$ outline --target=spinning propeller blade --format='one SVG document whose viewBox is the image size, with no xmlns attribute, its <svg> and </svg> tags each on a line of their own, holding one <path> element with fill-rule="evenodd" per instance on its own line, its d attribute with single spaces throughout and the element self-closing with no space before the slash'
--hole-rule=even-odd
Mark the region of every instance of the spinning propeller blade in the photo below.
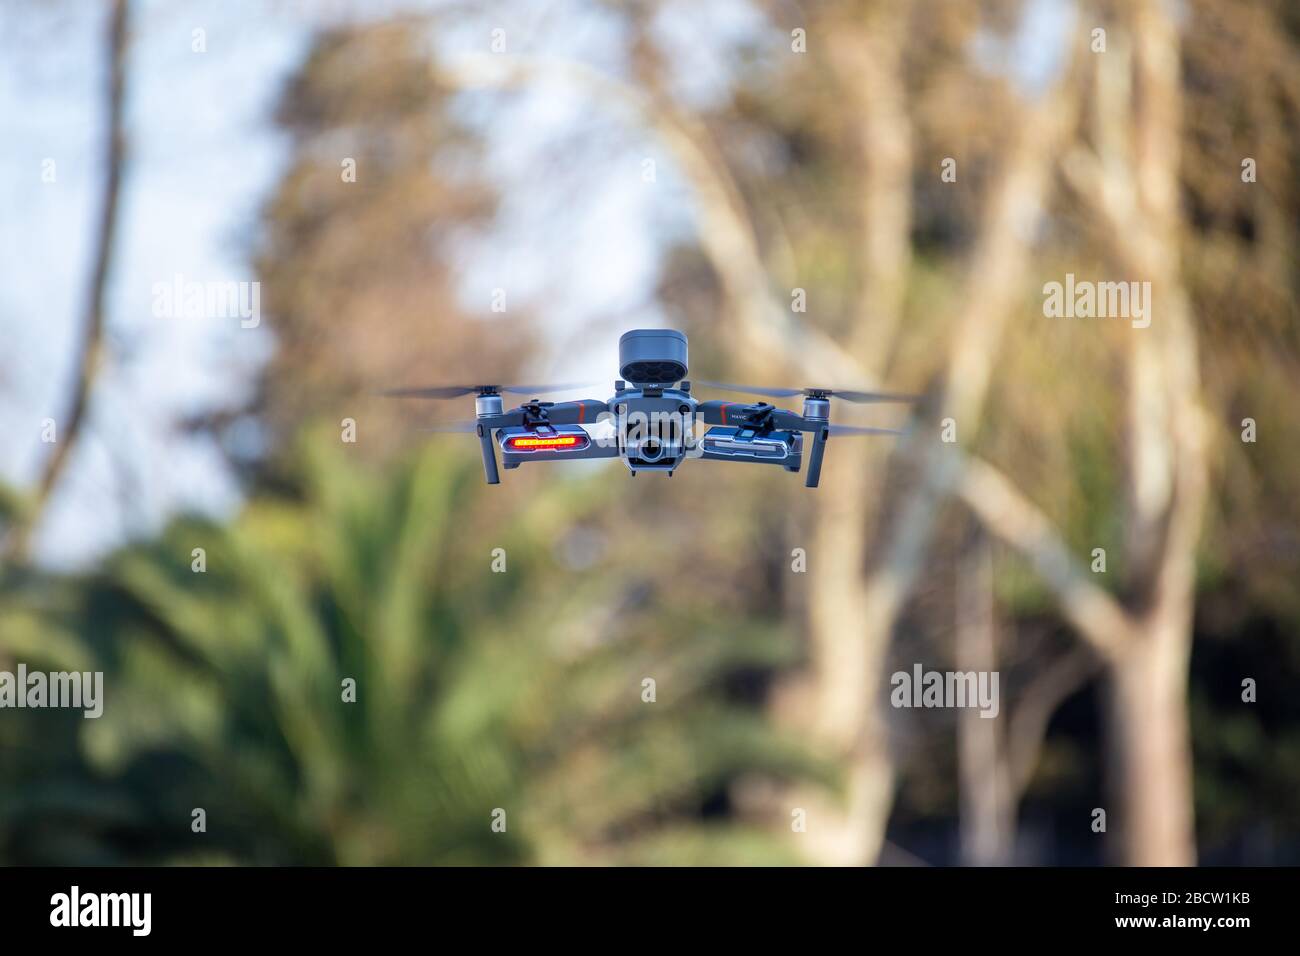
<svg viewBox="0 0 1300 956">
<path fill-rule="evenodd" d="M 504 392 L 514 394 L 535 395 L 591 387 L 597 383 L 562 383 L 558 384 L 524 385 L 457 385 L 422 387 L 407 387 L 381 390 L 379 394 L 389 397 L 448 399 L 474 394 L 490 394 Z"/>
<path fill-rule="evenodd" d="M 855 403 L 913 403 L 920 399 L 920 395 L 897 393 L 871 392 L 851 390 L 826 389 L 827 393 L 834 397 Z"/>
<path fill-rule="evenodd" d="M 803 389 L 793 388 L 770 388 L 722 383 L 707 381 L 697 381 L 698 384 L 721 390 L 745 394 L 752 394 L 773 397 L 790 397 L 803 394 Z"/>
<path fill-rule="evenodd" d="M 443 422 L 421 427 L 423 431 L 443 433 L 474 433 L 477 428 L 477 421 L 452 421 L 450 422 Z"/>
<path fill-rule="evenodd" d="M 902 430 L 885 428 L 830 424 L 827 429 L 830 436 L 877 435 L 888 435 L 901 436 L 907 433 Z"/>
<path fill-rule="evenodd" d="M 915 402 L 920 396 L 904 394 L 822 388 L 790 388 L 753 386 L 703 381 L 699 381 L 698 384 L 726 391 L 775 397 L 791 397 L 801 395 L 825 397 L 831 396 L 855 403 Z"/>
<path fill-rule="evenodd" d="M 475 393 L 480 390 L 480 386 L 443 386 L 441 387 L 408 387 L 380 390 L 378 394 L 388 397 L 410 397 L 444 399 L 449 399 Z"/>
<path fill-rule="evenodd" d="M 500 386 L 500 391 L 516 394 L 531 395 L 589 388 L 594 387 L 600 383 L 592 382 L 579 382 L 575 383 L 548 384 L 538 385 L 512 385 Z"/>
</svg>

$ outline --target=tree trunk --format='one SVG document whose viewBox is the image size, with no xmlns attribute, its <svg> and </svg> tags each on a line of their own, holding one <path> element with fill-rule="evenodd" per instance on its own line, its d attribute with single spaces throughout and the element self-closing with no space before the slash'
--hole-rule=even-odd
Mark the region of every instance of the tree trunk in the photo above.
<svg viewBox="0 0 1300 956">
<path fill-rule="evenodd" d="M 823 824 L 812 843 L 812 859 L 840 865 L 875 865 L 880 855 L 893 800 L 895 770 L 889 742 L 884 670 L 892 629 L 866 627 L 866 572 L 868 543 L 875 527 L 888 445 L 863 441 L 838 442 L 825 466 L 815 504 L 809 608 L 811 709 L 817 738 L 847 764 L 844 804 L 824 807 Z M 858 119 L 854 125 L 863 171 L 860 189 L 861 211 L 860 286 L 850 351 L 871 379 L 883 377 L 902 316 L 911 258 L 911 205 L 912 135 L 901 63 L 906 17 L 903 6 L 883 3 L 868 7 L 862 28 L 835 32 L 831 52 Z"/>
<path fill-rule="evenodd" d="M 1138 637 L 1111 666 L 1106 714 L 1109 786 L 1114 813 L 1107 822 L 1118 830 L 1113 844 L 1119 864 L 1149 866 L 1187 866 L 1195 864 L 1190 737 L 1186 702 L 1191 631 L 1173 606 L 1158 607 L 1145 618 Z"/>
<path fill-rule="evenodd" d="M 844 442 L 825 464 L 812 537 L 809 596 L 810 684 L 806 689 L 813 729 L 818 741 L 847 765 L 843 803 L 823 802 L 810 795 L 805 798 L 818 806 L 819 827 L 810 827 L 810 858 L 831 865 L 872 865 L 878 859 L 892 802 L 894 770 L 888 739 L 888 720 L 878 703 L 885 699 L 883 671 L 889 633 L 864 629 L 863 567 L 866 559 L 867 529 L 872 521 L 870 509 L 880 482 L 880 453 L 865 443 Z"/>
<path fill-rule="evenodd" d="M 978 708 L 968 707 L 957 712 L 961 850 L 963 864 L 978 866 L 1005 865 L 1011 861 L 1014 831 L 1014 808 L 1007 748 L 1001 730 L 1008 716 L 1001 712 L 994 718 L 982 716 Z M 997 670 L 996 631 L 994 618 L 992 549 L 990 540 L 980 529 L 976 529 L 960 562 L 955 601 L 956 665 L 960 672 L 990 673 Z"/>
</svg>

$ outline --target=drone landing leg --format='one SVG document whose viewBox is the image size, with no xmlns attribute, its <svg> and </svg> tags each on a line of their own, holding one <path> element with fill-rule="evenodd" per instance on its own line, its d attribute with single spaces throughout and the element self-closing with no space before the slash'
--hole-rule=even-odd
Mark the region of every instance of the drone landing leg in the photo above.
<svg viewBox="0 0 1300 956">
<path fill-rule="evenodd" d="M 825 452 L 825 448 L 828 431 L 827 426 L 823 426 L 814 433 L 812 449 L 805 483 L 805 487 L 814 488 L 818 486 L 823 457 Z"/>
<path fill-rule="evenodd" d="M 487 484 L 498 484 L 500 480 L 492 437 L 492 430 L 479 425 L 478 429 L 486 480 Z"/>
</svg>

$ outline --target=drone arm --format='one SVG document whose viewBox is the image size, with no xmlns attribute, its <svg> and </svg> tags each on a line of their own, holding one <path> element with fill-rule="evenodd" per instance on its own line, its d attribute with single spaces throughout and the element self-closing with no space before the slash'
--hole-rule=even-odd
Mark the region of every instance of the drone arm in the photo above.
<svg viewBox="0 0 1300 956">
<path fill-rule="evenodd" d="M 725 409 L 730 403 L 714 400 L 699 403 L 695 412 L 700 416 L 705 424 L 712 425 L 725 424 Z"/>
<path fill-rule="evenodd" d="M 545 422 L 554 425 L 592 425 L 597 423 L 600 416 L 609 412 L 609 407 L 605 402 L 597 400 L 581 400 L 544 406 Z"/>
<path fill-rule="evenodd" d="M 772 411 L 769 420 L 774 428 L 793 431 L 804 431 L 815 432 L 826 423 L 807 419 L 792 411 L 777 408 Z"/>
<path fill-rule="evenodd" d="M 724 401 L 713 400 L 699 403 L 695 413 L 702 417 L 705 424 L 714 425 L 745 426 L 748 422 L 749 415 L 763 407 L 761 403 L 730 402 Z"/>
</svg>

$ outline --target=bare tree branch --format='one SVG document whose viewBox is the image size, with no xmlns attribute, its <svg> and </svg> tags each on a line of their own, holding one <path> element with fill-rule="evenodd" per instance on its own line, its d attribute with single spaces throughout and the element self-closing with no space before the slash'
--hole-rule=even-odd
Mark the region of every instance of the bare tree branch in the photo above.
<svg viewBox="0 0 1300 956">
<path fill-rule="evenodd" d="M 1113 659 L 1133 629 L 1125 610 L 1113 596 L 1092 581 L 1090 575 L 1078 566 L 1049 519 L 1014 487 L 1001 473 L 977 460 L 967 460 L 955 487 L 960 497 L 991 533 L 1020 552 L 1029 560 L 1040 577 L 1054 593 L 1066 619 L 1098 654 Z"/>
<path fill-rule="evenodd" d="M 975 437 L 1006 320 L 1021 289 L 1028 259 L 1028 242 L 1041 216 L 1056 155 L 1072 127 L 1078 103 L 1072 67 L 1058 88 L 1035 108 L 1027 110 L 1007 163 L 993 192 L 961 295 L 966 308 L 959 318 L 937 408 L 954 420 L 960 441 L 968 446 Z M 958 484 L 963 462 L 958 446 L 939 441 L 937 420 L 920 424 L 904 449 L 917 461 L 919 474 L 900 505 L 881 558 L 870 576 L 864 626 L 869 633 L 889 633 L 915 578 L 942 503 Z"/>
<path fill-rule="evenodd" d="M 903 51 L 906 47 L 909 5 L 890 2 L 871 3 L 854 31 L 839 23 L 829 36 L 830 62 L 837 68 L 843 93 L 859 120 L 854 126 L 862 171 L 860 209 L 862 236 L 859 253 L 859 289 L 851 353 L 875 378 L 884 376 L 901 321 L 912 257 L 913 132 L 904 80 Z"/>
<path fill-rule="evenodd" d="M 87 290 L 82 338 L 71 407 L 39 479 L 32 499 L 16 520 L 5 546 L 5 557 L 10 560 L 21 560 L 27 556 L 31 537 L 66 467 L 85 421 L 102 354 L 105 319 L 105 293 L 114 250 L 120 187 L 124 162 L 124 92 L 128 10 L 128 0 L 115 0 L 108 19 L 106 51 L 108 66 L 107 84 L 105 88 L 106 124 L 103 191 L 96 230 L 91 273 Z"/>
<path fill-rule="evenodd" d="M 1020 703 L 1010 715 L 1007 745 L 1007 756 L 1014 802 L 1018 803 L 1023 797 L 1037 765 L 1051 717 L 1066 699 L 1082 687 L 1101 667 L 1101 660 L 1087 648 L 1076 646 L 1057 659 L 1043 672 L 1036 677 L 1021 696 Z"/>
</svg>

